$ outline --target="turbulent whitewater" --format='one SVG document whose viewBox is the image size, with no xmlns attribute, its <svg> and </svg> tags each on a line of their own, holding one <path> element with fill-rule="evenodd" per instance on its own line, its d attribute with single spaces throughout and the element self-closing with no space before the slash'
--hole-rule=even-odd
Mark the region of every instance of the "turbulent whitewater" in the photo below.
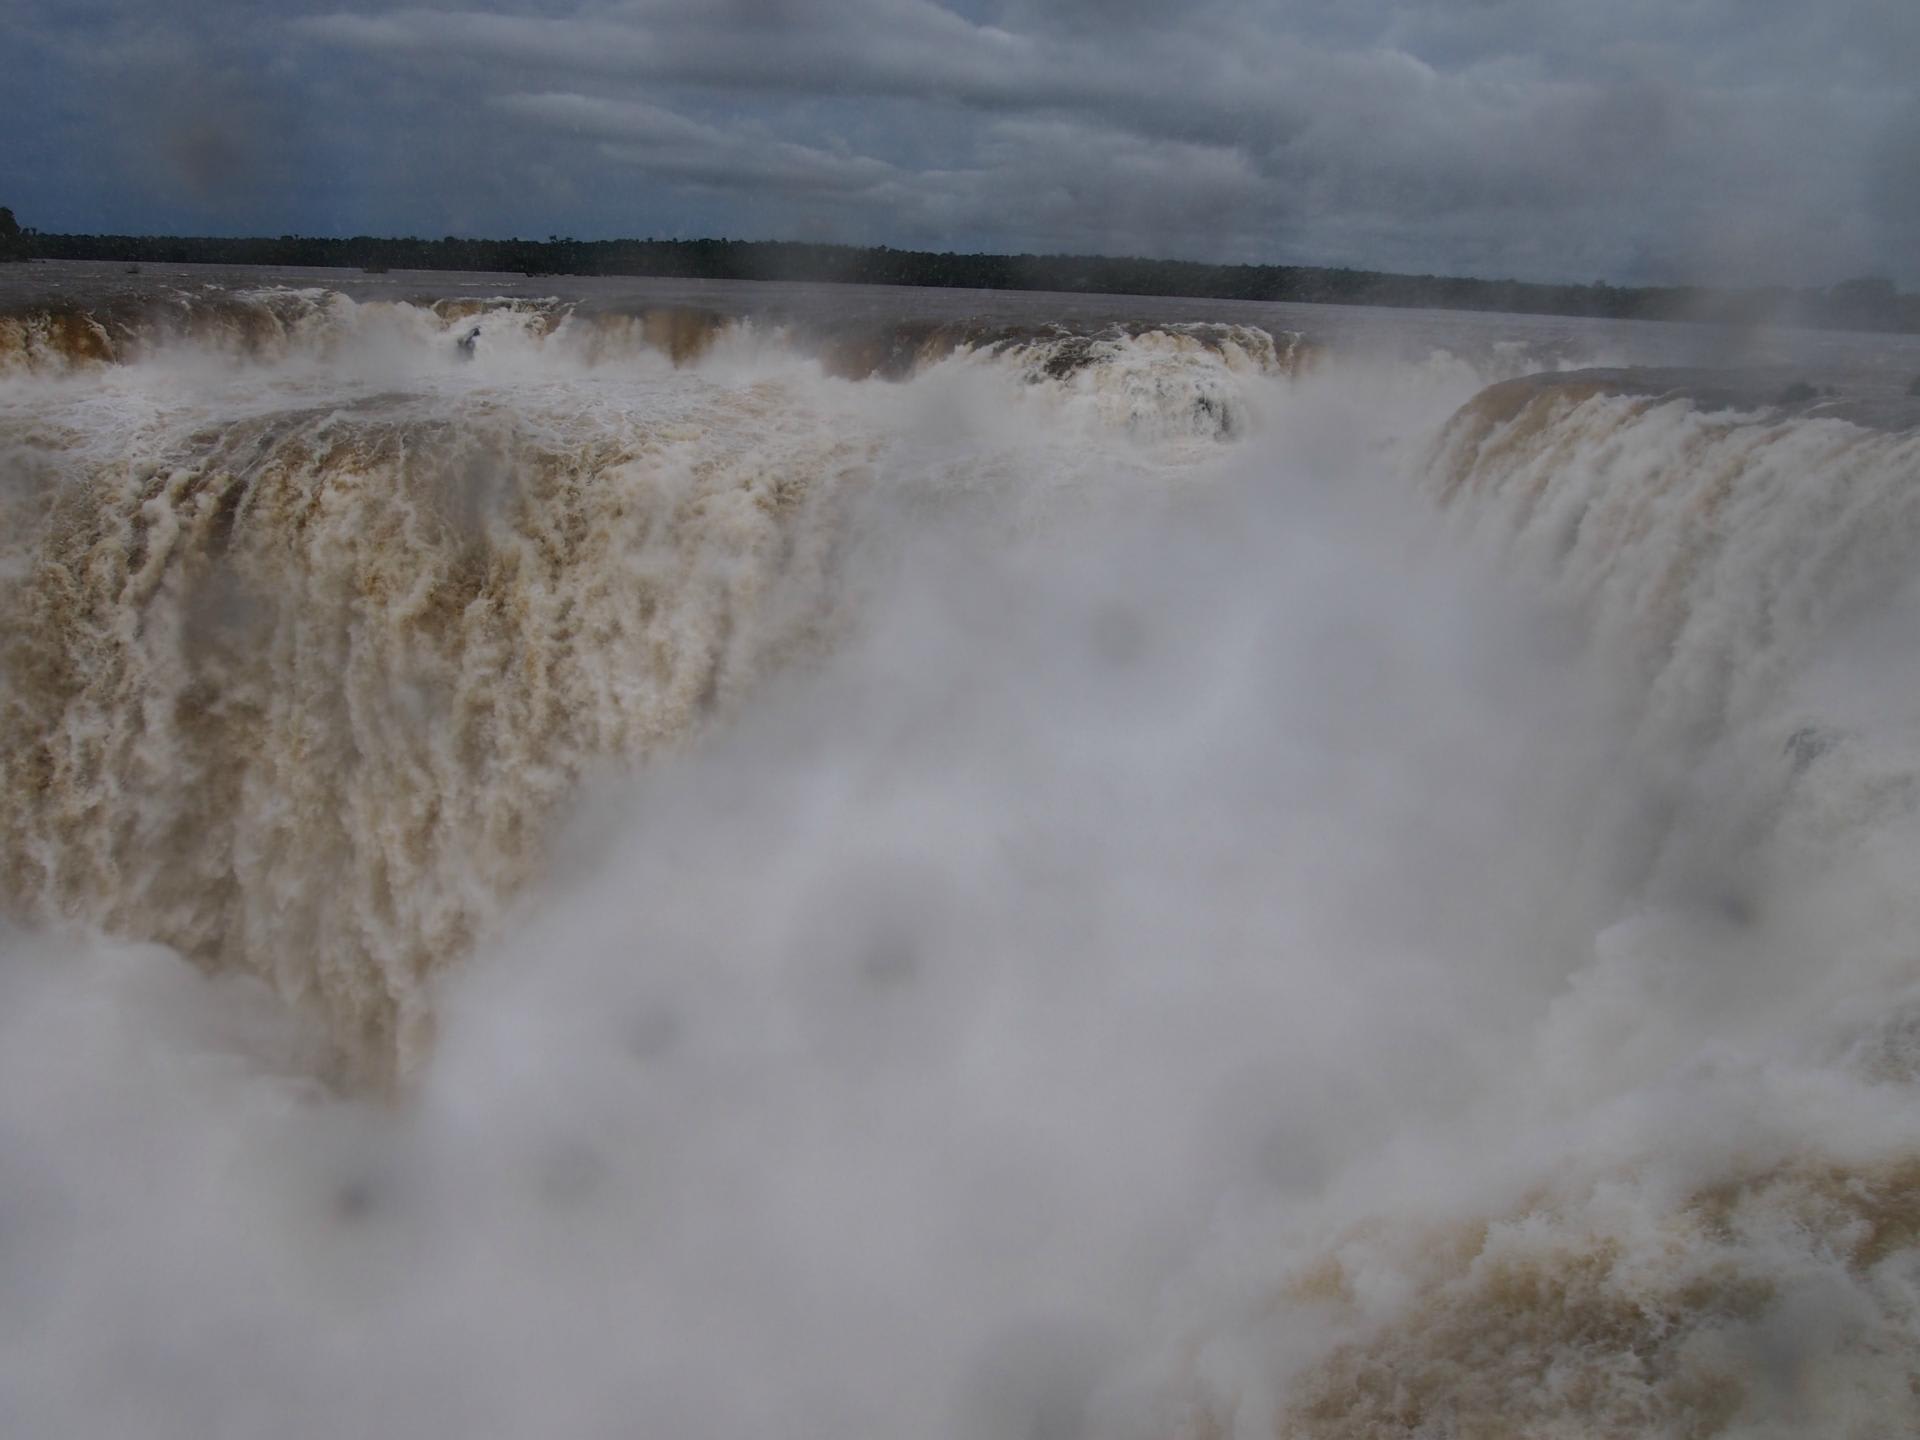
<svg viewBox="0 0 1920 1440">
<path fill-rule="evenodd" d="M 545 305 L 360 306 L 334 295 L 268 293 L 142 316 L 140 328 L 61 312 L 12 320 L 17 364 L 35 374 L 149 354 L 164 373 L 238 356 L 239 373 L 156 393 L 142 370 L 34 394 L 11 427 L 5 572 L 9 665 L 0 758 L 8 896 L 39 919 L 61 914 L 171 946 L 212 968 L 254 970 L 320 1009 L 353 1068 L 378 1071 L 423 1053 L 427 978 L 470 947 L 495 909 L 537 872 L 546 825 L 593 761 L 641 757 L 684 737 L 782 656 L 824 644 L 834 628 L 848 496 L 867 487 L 890 437 L 871 400 L 825 395 L 780 372 L 787 336 L 757 337 L 695 310 L 578 320 Z M 1246 409 L 1235 375 L 1285 373 L 1295 337 L 1191 327 L 1114 336 L 909 334 L 915 353 L 1014 375 L 1087 410 L 1090 425 L 1163 439 L 1228 436 Z M 719 347 L 733 383 L 679 382 L 672 368 Z M 841 344 L 828 361 L 878 347 Z"/>
<path fill-rule="evenodd" d="M 1920 357 L 1907 340 L 1749 338 L 1491 317 L 1336 318 L 1286 308 L 796 293 L 443 293 L 75 272 L 0 312 L 0 906 L 0 1423 L 9 1435 L 1671 1436 L 1885 1436 L 1920 1427 L 1920 686 L 1920 427 L 1898 397 Z"/>
</svg>

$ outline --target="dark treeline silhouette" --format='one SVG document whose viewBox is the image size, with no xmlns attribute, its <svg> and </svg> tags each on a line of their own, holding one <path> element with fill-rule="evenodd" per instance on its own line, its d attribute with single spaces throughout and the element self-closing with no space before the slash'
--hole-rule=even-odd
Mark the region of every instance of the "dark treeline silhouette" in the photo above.
<svg viewBox="0 0 1920 1440">
<path fill-rule="evenodd" d="M 10 208 L 0 206 L 0 262 L 29 260 L 32 256 L 30 232 L 23 232 Z"/>
<path fill-rule="evenodd" d="M 504 240 L 294 236 L 258 238 L 43 234 L 28 229 L 19 240 L 34 258 L 354 268 L 375 272 L 406 269 L 854 283 L 1488 310 L 1598 317 L 1780 323 L 1920 332 L 1920 295 L 1901 294 L 1889 280 L 1867 277 L 1823 289 L 1564 285 L 1282 265 L 1218 265 L 1185 261 L 1061 255 L 957 254 L 779 241 L 701 240 Z"/>
</svg>

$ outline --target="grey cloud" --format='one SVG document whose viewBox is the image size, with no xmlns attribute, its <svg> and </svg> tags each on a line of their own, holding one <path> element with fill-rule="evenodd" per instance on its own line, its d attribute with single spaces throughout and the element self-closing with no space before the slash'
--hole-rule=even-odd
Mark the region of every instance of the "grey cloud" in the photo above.
<svg viewBox="0 0 1920 1440">
<path fill-rule="evenodd" d="M 777 189 L 857 193 L 870 190 L 896 177 L 894 167 L 870 158 L 797 144 L 768 134 L 763 129 L 727 128 L 700 123 L 646 102 L 617 101 L 574 94 L 514 94 L 498 100 L 499 107 L 526 119 L 604 141 L 600 148 L 609 159 L 643 166 L 659 175 L 717 187 L 773 187 Z"/>
<path fill-rule="evenodd" d="M 234 215 L 286 205 L 290 148 L 275 136 L 304 130 L 311 162 L 356 228 L 466 228 L 603 233 L 680 229 L 1011 249 L 1061 247 L 1559 277 L 1831 280 L 1872 267 L 1914 279 L 1910 57 L 1920 45 L 1920 9 L 1908 1 L 1664 0 L 1196 0 L 1177 8 L 1131 0 L 534 0 L 430 6 L 212 0 L 164 23 L 132 0 L 24 0 L 30 51 L 78 83 L 130 95 L 150 55 L 194 73 L 263 76 L 252 99 L 210 87 L 212 127 L 180 126 L 172 160 L 156 151 L 163 126 L 136 120 L 144 171 L 185 194 L 223 191 Z M 223 135 L 268 137 L 257 161 L 222 153 Z"/>
<path fill-rule="evenodd" d="M 1193 254 L 1221 253 L 1234 245 L 1233 226 L 1273 229 L 1285 222 L 1285 200 L 1267 185 L 1246 155 L 1232 148 L 1139 137 L 1062 118 L 1020 118 L 998 120 L 984 131 L 972 167 L 910 176 L 899 185 L 896 200 L 916 239 L 932 244 L 983 214 L 1017 213 L 1021 239 L 1008 248 L 1036 251 L 1117 250 L 1135 252 L 1169 248 Z"/>
<path fill-rule="evenodd" d="M 36 81 L 59 88 L 61 132 L 35 137 L 36 106 L 19 106 L 20 132 L 9 141 L 63 146 L 70 166 L 139 205 L 158 206 L 229 225 L 244 223 L 259 193 L 289 186 L 297 173 L 305 128 L 300 106 L 256 54 L 250 53 L 219 7 L 186 16 L 159 15 L 124 0 L 93 0 L 68 7 L 25 5 L 11 35 L 17 57 L 35 72 L 31 79 L 12 73 L 0 59 L 0 82 L 16 97 Z"/>
<path fill-rule="evenodd" d="M 623 11 L 622 18 L 581 15 L 569 17 L 448 10 L 410 10 L 379 16 L 342 12 L 313 17 L 300 26 L 313 37 L 384 54 L 456 54 L 720 88 L 947 98 L 992 106 L 1044 82 L 1049 58 L 1002 30 L 972 25 L 924 0 L 904 0 L 898 4 L 841 5 L 824 17 L 781 6 L 651 6 Z"/>
<path fill-rule="evenodd" d="M 614 80 L 641 81 L 759 96 L 857 97 L 942 103 L 991 112 L 1097 113 L 1114 125 L 1187 139 L 1269 137 L 1298 127 L 1303 118 L 1278 81 L 1293 65 L 1248 63 L 1247 57 L 1194 34 L 1177 37 L 1139 54 L 970 23 L 927 0 L 847 0 L 835 5 L 766 17 L 761 6 L 657 4 L 606 14 L 561 17 L 448 10 L 410 10 L 379 16 L 340 12 L 314 17 L 300 27 L 313 38 L 374 54 L 439 62 L 455 56 L 521 67 L 542 66 Z"/>
</svg>

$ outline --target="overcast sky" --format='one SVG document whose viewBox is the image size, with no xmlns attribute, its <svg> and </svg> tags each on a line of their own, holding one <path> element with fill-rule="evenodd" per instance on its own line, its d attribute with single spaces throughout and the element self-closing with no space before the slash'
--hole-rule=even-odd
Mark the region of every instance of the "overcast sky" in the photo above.
<svg viewBox="0 0 1920 1440">
<path fill-rule="evenodd" d="M 9 133 L 0 143 L 0 203 L 47 230 L 808 238 L 935 248 L 1126 253 L 1560 279 L 1826 282 L 1872 272 L 1920 284 L 1920 0 L 951 0 L 449 0 L 425 6 L 342 0 L 0 0 L 0 67 Z"/>
</svg>

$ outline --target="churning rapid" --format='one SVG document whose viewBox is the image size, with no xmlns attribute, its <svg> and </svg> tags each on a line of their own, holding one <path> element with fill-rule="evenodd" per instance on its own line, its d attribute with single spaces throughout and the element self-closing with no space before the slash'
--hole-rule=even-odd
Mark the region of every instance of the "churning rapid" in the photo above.
<svg viewBox="0 0 1920 1440">
<path fill-rule="evenodd" d="M 1883 1437 L 1920 1428 L 1920 417 L 1896 398 L 1920 368 L 1915 342 L 1445 315 L 1345 317 L 1300 307 L 647 286 L 618 295 L 144 276 L 136 286 L 75 265 L 0 312 L 0 896 L 0 1429 L 10 1436 L 1251 1437 Z"/>
</svg>

